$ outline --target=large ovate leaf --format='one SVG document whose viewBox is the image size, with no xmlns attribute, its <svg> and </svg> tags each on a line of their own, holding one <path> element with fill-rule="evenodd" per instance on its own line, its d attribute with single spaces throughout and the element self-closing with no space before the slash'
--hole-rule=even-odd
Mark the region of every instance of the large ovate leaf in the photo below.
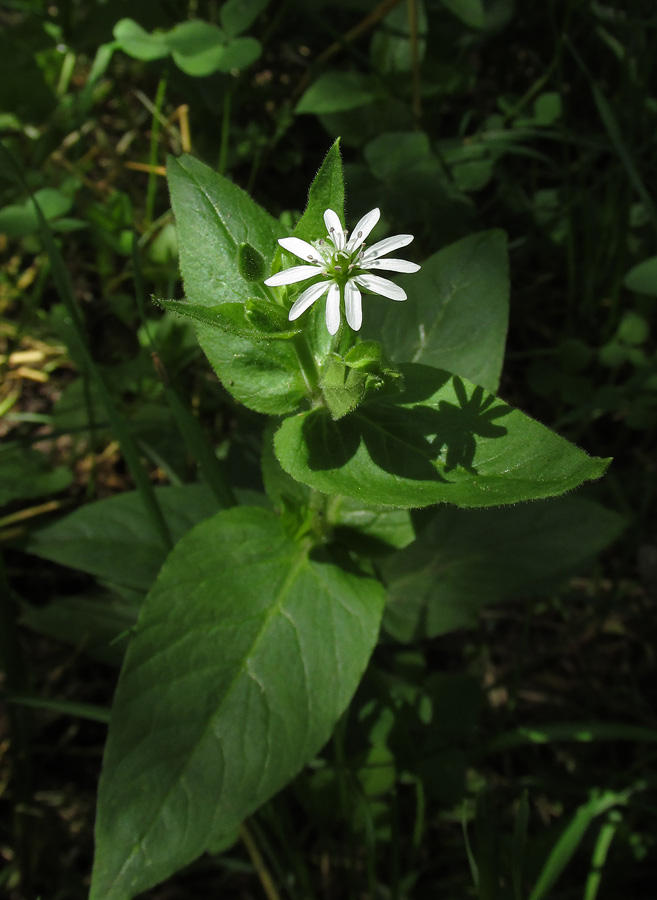
<svg viewBox="0 0 657 900">
<path fill-rule="evenodd" d="M 41 557 L 94 575 L 108 582 L 141 591 L 149 590 L 166 556 L 160 535 L 146 509 L 138 491 L 131 491 L 90 503 L 54 523 L 31 534 L 27 546 L 29 552 Z M 217 500 L 206 485 L 193 484 L 179 487 L 158 487 L 154 489 L 172 538 L 175 542 L 194 525 L 217 511 Z"/>
<path fill-rule="evenodd" d="M 493 506 L 558 495 L 604 473 L 610 461 L 591 457 L 551 431 L 478 387 L 452 374 L 418 364 L 401 366 L 406 390 L 392 401 L 367 404 L 336 422 L 325 408 L 318 408 L 285 419 L 275 437 L 275 452 L 284 469 L 299 481 L 325 493 L 338 493 L 375 505 L 390 505 L 411 508 L 446 502 L 465 507 Z"/>
<path fill-rule="evenodd" d="M 590 560 L 619 535 L 627 523 L 623 517 L 594 502 L 579 498 L 566 497 L 508 508 L 464 510 L 446 506 L 437 510 L 428 525 L 411 545 L 389 556 L 382 564 L 382 573 L 388 587 L 388 600 L 383 626 L 398 640 L 406 641 L 436 636 L 459 628 L 476 626 L 480 609 L 485 605 L 529 594 L 543 593 Z"/>
<path fill-rule="evenodd" d="M 637 293 L 644 294 L 650 296 L 657 296 L 657 256 L 653 256 L 634 266 L 626 275 L 624 279 L 624 284 L 626 288 Z"/>
<path fill-rule="evenodd" d="M 339 112 L 356 108 L 372 103 L 376 97 L 375 88 L 376 84 L 370 77 L 356 72 L 347 72 L 333 71 L 322 74 L 304 93 L 297 105 L 295 112 L 299 114 L 310 113 L 318 115 Z"/>
<path fill-rule="evenodd" d="M 192 530 L 173 550 L 145 604 L 117 687 L 101 779 L 96 832 L 97 846 L 90 900 L 127 900 L 197 857 L 222 833 L 227 834 L 298 772 L 318 752 L 354 693 L 376 641 L 384 599 L 380 583 L 308 554 L 308 546 L 288 541 L 275 514 L 262 509 L 243 507 L 221 512 Z"/>
<path fill-rule="evenodd" d="M 191 156 L 169 159 L 167 173 L 178 233 L 181 267 L 187 300 L 191 303 L 209 307 L 228 302 L 244 302 L 253 296 L 268 299 L 262 286 L 243 277 L 239 265 L 240 245 L 247 244 L 261 255 L 269 271 L 277 247 L 276 240 L 285 233 L 279 224 L 238 187 Z M 223 384 L 235 398 L 256 411 L 272 414 L 283 414 L 295 410 L 306 395 L 306 386 L 293 346 L 281 341 L 255 342 L 247 338 L 220 332 L 200 322 L 196 326 L 200 343 Z"/>
<path fill-rule="evenodd" d="M 388 355 L 395 362 L 416 362 L 451 371 L 494 392 L 498 389 L 504 355 L 508 321 L 509 297 L 509 278 L 506 237 L 502 231 L 494 230 L 469 236 L 439 251 L 424 261 L 418 273 L 396 279 L 409 296 L 402 309 L 395 304 L 368 304 L 368 314 L 365 320 L 367 331 L 381 339 Z"/>
</svg>

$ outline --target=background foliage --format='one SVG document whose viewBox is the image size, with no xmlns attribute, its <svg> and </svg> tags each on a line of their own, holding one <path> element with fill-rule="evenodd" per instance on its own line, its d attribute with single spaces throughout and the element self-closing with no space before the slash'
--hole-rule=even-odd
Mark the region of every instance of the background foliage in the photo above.
<svg viewBox="0 0 657 900">
<path fill-rule="evenodd" d="M 167 156 L 189 153 L 245 189 L 287 229 L 299 221 L 311 179 L 335 137 L 342 136 L 349 223 L 377 204 L 392 231 L 412 231 L 422 272 L 408 279 L 405 314 L 434 320 L 439 346 L 405 347 L 382 305 L 378 328 L 394 361 L 441 365 L 492 390 L 595 455 L 616 458 L 605 479 L 564 499 L 504 509 L 368 513 L 342 500 L 339 531 L 344 547 L 364 548 L 389 589 L 384 634 L 355 698 L 323 753 L 250 821 L 247 833 L 219 845 L 151 897 L 253 896 L 270 875 L 279 896 L 435 896 L 496 898 L 653 896 L 655 712 L 650 687 L 654 682 L 656 352 L 653 307 L 657 293 L 653 57 L 657 16 L 649 3 L 558 0 L 536 5 L 500 0 L 298 3 L 236 2 L 5 4 L 0 35 L 0 103 L 3 139 L 51 228 L 53 246 L 42 243 L 36 211 L 9 158 L 0 160 L 0 230 L 5 259 L 0 286 L 0 530 L 4 559 L 0 632 L 6 704 L 0 721 L 1 889 L 11 898 L 86 897 L 91 864 L 93 807 L 109 709 L 130 627 L 169 550 L 195 524 L 231 530 L 235 513 L 214 513 L 237 498 L 258 507 L 266 487 L 286 531 L 290 492 L 304 491 L 279 468 L 261 416 L 235 403 L 200 354 L 192 324 L 148 300 L 181 297 L 177 234 L 162 173 Z M 504 366 L 497 350 L 505 322 L 493 290 L 487 316 L 461 334 L 453 309 L 469 305 L 469 286 L 506 279 L 503 232 L 507 235 L 511 289 L 510 329 Z M 291 379 L 285 390 L 263 398 L 260 412 L 285 413 L 300 389 Z M 491 351 L 477 379 L 461 347 L 488 343 Z M 445 308 L 424 309 L 423 297 L 453 290 Z M 465 265 L 471 278 L 452 284 L 451 270 Z M 160 518 L 145 513 L 144 494 Z"/>
</svg>

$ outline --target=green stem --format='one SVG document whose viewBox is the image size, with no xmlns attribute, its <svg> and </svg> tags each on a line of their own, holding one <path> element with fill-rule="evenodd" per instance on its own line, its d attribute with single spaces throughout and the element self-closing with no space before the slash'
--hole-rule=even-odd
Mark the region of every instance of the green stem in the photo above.
<svg viewBox="0 0 657 900">
<path fill-rule="evenodd" d="M 316 400 L 320 397 L 319 384 L 319 373 L 312 353 L 305 337 L 302 333 L 295 336 L 292 340 L 298 359 L 300 368 L 310 396 L 312 400 Z"/>
<path fill-rule="evenodd" d="M 166 74 L 160 80 L 158 86 L 155 101 L 155 109 L 152 122 L 149 163 L 151 168 L 148 179 L 145 218 L 147 227 L 152 222 L 153 216 L 158 177 L 155 171 L 157 165 L 158 147 L 161 111 L 163 105 L 167 81 Z"/>
</svg>

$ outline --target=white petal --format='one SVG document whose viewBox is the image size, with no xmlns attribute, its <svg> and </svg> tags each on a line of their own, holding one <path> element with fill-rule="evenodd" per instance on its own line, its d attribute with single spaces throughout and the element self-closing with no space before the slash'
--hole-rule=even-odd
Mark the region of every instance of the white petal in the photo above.
<svg viewBox="0 0 657 900">
<path fill-rule="evenodd" d="M 345 248 L 345 236 L 342 224 L 337 213 L 330 209 L 327 209 L 324 214 L 324 220 L 329 237 L 338 251 Z"/>
<path fill-rule="evenodd" d="M 332 283 L 329 280 L 324 282 L 320 282 L 307 288 L 297 299 L 290 310 L 288 318 L 291 322 L 296 319 L 304 313 L 317 299 L 323 295 Z"/>
<path fill-rule="evenodd" d="M 367 249 L 363 255 L 361 262 L 364 264 L 383 255 L 392 251 L 408 245 L 414 240 L 414 235 L 402 234 L 387 238 L 378 242 Z"/>
<path fill-rule="evenodd" d="M 393 300 L 402 301 L 408 299 L 405 291 L 400 287 L 387 279 L 382 278 L 378 276 L 369 274 L 358 275 L 355 279 L 356 283 L 375 293 Z"/>
<path fill-rule="evenodd" d="M 323 270 L 319 267 L 308 265 L 302 266 L 295 266 L 281 271 L 265 280 L 264 284 L 268 286 L 275 286 L 293 284 L 321 274 Z"/>
<path fill-rule="evenodd" d="M 394 259 L 376 259 L 365 264 L 368 269 L 377 269 L 397 272 L 412 273 L 416 273 L 421 267 L 417 264 L 406 260 Z"/>
<path fill-rule="evenodd" d="M 362 324 L 362 309 L 361 294 L 358 288 L 352 281 L 348 281 L 345 287 L 345 304 L 346 318 L 349 325 L 354 331 L 359 331 Z"/>
<path fill-rule="evenodd" d="M 355 227 L 347 244 L 347 250 L 351 252 L 363 243 L 377 223 L 380 217 L 380 210 L 376 207 L 360 219 Z"/>
<path fill-rule="evenodd" d="M 326 324 L 329 334 L 334 335 L 338 330 L 340 323 L 340 290 L 337 284 L 331 283 L 326 303 Z"/>
<path fill-rule="evenodd" d="M 277 240 L 284 249 L 303 260 L 304 262 L 309 260 L 315 264 L 323 265 L 323 261 L 319 253 L 311 244 L 296 237 L 288 237 Z"/>
</svg>

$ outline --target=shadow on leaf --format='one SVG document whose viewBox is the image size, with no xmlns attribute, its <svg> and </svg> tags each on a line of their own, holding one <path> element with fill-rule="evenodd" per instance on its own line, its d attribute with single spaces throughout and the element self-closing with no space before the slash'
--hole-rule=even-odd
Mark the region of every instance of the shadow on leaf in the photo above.
<svg viewBox="0 0 657 900">
<path fill-rule="evenodd" d="M 304 437 L 308 451 L 308 465 L 311 470 L 336 470 L 346 465 L 363 445 L 371 461 L 380 469 L 394 476 L 423 481 L 447 481 L 442 475 L 460 467 L 472 474 L 477 474 L 475 460 L 478 438 L 498 438 L 507 434 L 507 429 L 496 421 L 511 412 L 511 408 L 477 385 L 469 398 L 464 381 L 457 376 L 422 367 L 430 375 L 420 380 L 415 378 L 395 403 L 384 402 L 361 406 L 358 411 L 334 422 L 326 410 L 317 410 L 307 416 L 303 427 Z M 446 388 L 450 381 L 456 401 L 439 399 L 436 406 L 423 405 L 422 401 L 435 396 L 438 390 Z M 363 459 L 363 480 L 368 477 L 367 461 Z"/>
</svg>

